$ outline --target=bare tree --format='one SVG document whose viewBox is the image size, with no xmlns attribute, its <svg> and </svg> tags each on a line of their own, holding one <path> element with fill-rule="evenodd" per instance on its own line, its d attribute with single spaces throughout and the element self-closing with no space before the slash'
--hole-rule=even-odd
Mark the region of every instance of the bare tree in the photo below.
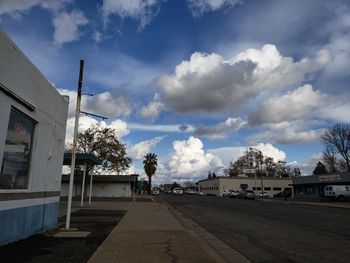
<svg viewBox="0 0 350 263">
<path fill-rule="evenodd" d="M 325 151 L 323 152 L 322 159 L 325 164 L 327 169 L 330 173 L 334 173 L 338 172 L 338 166 L 339 164 L 337 159 L 336 152 L 328 147 L 327 147 Z"/>
<path fill-rule="evenodd" d="M 327 148 L 334 152 L 335 152 L 340 155 L 345 166 L 347 171 L 350 171 L 350 155 L 349 157 L 350 151 L 350 125 L 335 124 L 332 128 L 328 129 L 321 137 L 321 141 L 324 143 Z"/>
<path fill-rule="evenodd" d="M 314 170 L 313 171 L 313 175 L 318 175 L 327 174 L 327 170 L 325 165 L 320 161 L 319 161 L 316 166 Z"/>
</svg>

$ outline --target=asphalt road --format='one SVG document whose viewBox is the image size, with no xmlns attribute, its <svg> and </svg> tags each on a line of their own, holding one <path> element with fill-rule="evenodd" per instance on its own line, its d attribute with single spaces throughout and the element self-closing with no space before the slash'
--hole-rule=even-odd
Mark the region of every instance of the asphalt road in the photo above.
<svg viewBox="0 0 350 263">
<path fill-rule="evenodd" d="M 237 251 L 253 262 L 346 262 L 350 262 L 350 209 L 309 206 L 296 204 L 246 200 L 228 199 L 219 197 L 197 196 L 182 196 L 160 195 L 157 199 L 162 202 L 166 202 L 196 222 Z"/>
</svg>

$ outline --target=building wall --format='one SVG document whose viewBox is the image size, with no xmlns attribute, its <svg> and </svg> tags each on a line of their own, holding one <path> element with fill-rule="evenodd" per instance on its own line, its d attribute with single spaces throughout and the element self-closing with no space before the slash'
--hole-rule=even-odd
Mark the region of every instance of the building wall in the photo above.
<svg viewBox="0 0 350 263">
<path fill-rule="evenodd" d="M 295 198 L 319 198 L 324 196 L 324 187 L 328 185 L 350 185 L 350 173 L 346 172 L 342 173 L 330 174 L 318 175 L 314 175 L 295 177 L 293 178 L 294 194 Z"/>
<path fill-rule="evenodd" d="M 51 228 L 57 224 L 58 207 L 62 165 L 68 104 L 68 99 L 61 96 L 45 77 L 41 74 L 5 34 L 0 30 L 0 84 L 21 99 L 32 105 L 34 109 L 30 109 L 22 103 L 0 90 L 0 114 L 1 118 L 0 133 L 0 168 L 2 165 L 10 113 L 12 107 L 31 118 L 36 122 L 33 135 L 30 163 L 28 188 L 19 190 L 0 189 L 0 245 L 23 238 L 35 233 Z"/>
<path fill-rule="evenodd" d="M 256 179 L 248 177 L 241 177 L 243 178 L 235 177 L 219 177 L 219 178 L 201 181 L 199 182 L 199 186 L 204 194 L 215 194 L 222 197 L 224 190 L 231 190 L 240 191 L 244 186 L 248 190 L 255 190 L 255 184 L 257 193 L 261 192 L 261 188 L 263 184 L 264 192 L 267 192 L 270 197 L 288 188 L 292 191 L 292 179 L 268 178 L 263 178 L 263 181 L 259 178 Z"/>
<path fill-rule="evenodd" d="M 132 193 L 130 182 L 124 182 L 102 183 L 98 183 L 94 182 L 93 184 L 92 191 L 92 197 L 131 197 Z M 64 197 L 68 196 L 68 193 L 69 183 L 62 183 L 61 194 L 62 198 L 64 195 Z M 73 196 L 81 196 L 81 185 L 79 184 L 74 184 L 73 189 Z M 87 184 L 84 192 L 84 196 L 88 196 L 89 192 L 89 184 Z"/>
<path fill-rule="evenodd" d="M 94 184 L 93 187 L 93 191 L 92 196 L 95 197 L 131 197 L 131 190 L 130 183 L 126 182 L 120 182 L 120 183 L 100 184 Z"/>
<path fill-rule="evenodd" d="M 200 181 L 198 184 L 199 191 L 203 192 L 203 194 L 208 195 L 213 195 L 220 196 L 220 182 L 219 178 L 214 178 L 216 179 L 211 179 Z"/>
</svg>

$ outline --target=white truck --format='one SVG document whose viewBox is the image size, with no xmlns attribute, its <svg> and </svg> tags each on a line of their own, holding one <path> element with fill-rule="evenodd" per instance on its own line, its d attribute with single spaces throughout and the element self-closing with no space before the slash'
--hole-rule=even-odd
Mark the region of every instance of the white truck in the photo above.
<svg viewBox="0 0 350 263">
<path fill-rule="evenodd" d="M 324 187 L 324 196 L 331 199 L 338 199 L 339 201 L 343 201 L 346 199 L 350 199 L 350 185 L 328 185 Z"/>
</svg>

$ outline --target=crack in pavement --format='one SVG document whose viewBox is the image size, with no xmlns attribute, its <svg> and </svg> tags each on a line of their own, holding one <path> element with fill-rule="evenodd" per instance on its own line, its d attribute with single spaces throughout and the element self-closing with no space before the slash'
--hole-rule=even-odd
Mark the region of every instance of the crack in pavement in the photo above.
<svg viewBox="0 0 350 263">
<path fill-rule="evenodd" d="M 177 259 L 176 255 L 175 255 L 171 253 L 172 247 L 172 238 L 170 238 L 165 242 L 166 246 L 166 250 L 165 253 L 170 256 L 172 260 L 171 261 L 172 263 L 176 263 L 178 259 Z"/>
</svg>

